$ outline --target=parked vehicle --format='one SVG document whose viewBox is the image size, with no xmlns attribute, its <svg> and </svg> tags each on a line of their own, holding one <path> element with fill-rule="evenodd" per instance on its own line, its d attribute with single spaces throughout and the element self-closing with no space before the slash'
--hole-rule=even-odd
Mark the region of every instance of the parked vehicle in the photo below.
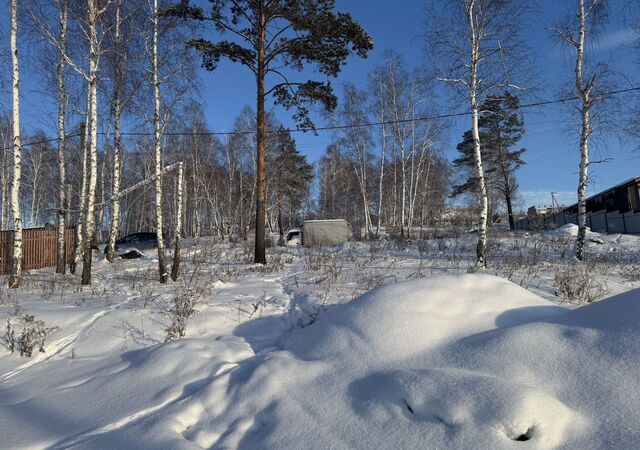
<svg viewBox="0 0 640 450">
<path fill-rule="evenodd" d="M 150 232 L 138 232 L 126 236 L 116 240 L 115 251 L 116 256 L 126 257 L 130 258 L 136 255 L 141 256 L 143 251 L 157 248 L 157 238 L 156 233 Z M 105 246 L 104 253 L 107 254 L 107 246 Z"/>
<path fill-rule="evenodd" d="M 288 232 L 285 239 L 285 245 L 288 246 L 297 246 L 302 245 L 302 230 L 298 229 L 292 229 L 288 231 Z"/>
<path fill-rule="evenodd" d="M 285 241 L 286 246 L 296 246 L 301 245 L 308 246 L 331 245 L 337 245 L 350 240 L 351 236 L 348 224 L 345 219 L 334 219 L 332 220 L 308 220 L 304 221 L 301 229 L 291 229 L 287 234 Z"/>
</svg>

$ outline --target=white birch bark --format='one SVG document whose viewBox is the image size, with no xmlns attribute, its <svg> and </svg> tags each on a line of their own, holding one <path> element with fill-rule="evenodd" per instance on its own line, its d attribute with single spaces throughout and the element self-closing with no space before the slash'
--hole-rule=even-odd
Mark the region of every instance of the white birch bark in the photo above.
<svg viewBox="0 0 640 450">
<path fill-rule="evenodd" d="M 193 194 L 194 216 L 194 241 L 197 246 L 201 235 L 201 218 L 200 201 L 198 185 L 198 179 L 197 175 L 195 162 L 194 161 L 193 176 Z"/>
<path fill-rule="evenodd" d="M 162 170 L 161 127 L 160 120 L 161 109 L 160 84 L 158 74 L 158 1 L 154 0 L 152 21 L 153 25 L 152 62 L 152 71 L 155 107 L 153 120 L 154 126 L 154 147 L 155 169 L 156 178 L 155 183 L 155 206 L 156 228 L 158 256 L 159 279 L 161 283 L 166 283 L 168 276 L 166 272 L 165 259 L 165 248 L 163 236 L 162 189 L 162 178 L 160 174 Z"/>
<path fill-rule="evenodd" d="M 578 233 L 575 246 L 575 255 L 578 260 L 584 260 L 584 249 L 587 223 L 586 200 L 586 191 L 589 174 L 589 139 L 593 131 L 591 120 L 591 111 L 595 100 L 592 94 L 593 88 L 600 81 L 598 73 L 585 78 L 584 71 L 587 31 L 587 25 L 590 15 L 597 14 L 597 9 L 603 5 L 603 0 L 592 0 L 588 2 L 584 0 L 577 0 L 577 36 L 573 36 L 570 27 L 565 31 L 558 29 L 554 30 L 560 38 L 575 49 L 576 57 L 574 70 L 575 80 L 575 86 L 580 103 L 581 132 L 580 137 L 580 153 L 581 157 L 578 187 L 577 191 L 578 199 Z"/>
<path fill-rule="evenodd" d="M 65 120 L 66 98 L 65 73 L 66 36 L 67 22 L 67 0 L 61 0 L 59 4 L 60 12 L 60 19 L 59 23 L 60 29 L 59 41 L 60 51 L 60 59 L 58 65 L 58 99 L 59 103 L 58 118 L 58 163 L 59 181 L 57 222 L 57 257 L 56 272 L 63 275 L 66 271 L 65 212 L 64 213 L 65 204 L 65 191 L 66 183 L 65 160 Z"/>
<path fill-rule="evenodd" d="M 121 92 L 123 80 L 121 33 L 121 14 L 122 0 L 116 0 L 116 7 L 115 38 L 115 70 L 113 107 L 114 119 L 114 136 L 112 190 L 112 195 L 113 199 L 111 203 L 110 226 L 109 237 L 107 251 L 107 260 L 113 263 L 115 251 L 115 243 L 117 239 L 119 227 L 121 207 L 121 203 L 119 198 L 122 168 L 121 145 L 121 115 L 122 111 Z"/>
<path fill-rule="evenodd" d="M 89 162 L 89 173 L 87 193 L 85 225 L 83 245 L 83 261 L 82 284 L 87 285 L 91 284 L 91 275 L 92 247 L 94 234 L 95 216 L 95 198 L 97 182 L 97 123 L 98 119 L 97 100 L 98 47 L 97 21 L 98 17 L 98 8 L 95 0 L 88 0 L 88 21 L 90 45 L 89 54 L 89 68 L 88 87 L 91 106 L 90 127 Z"/>
<path fill-rule="evenodd" d="M 581 102 L 581 119 L 582 123 L 580 141 L 580 156 L 581 154 L 579 181 L 577 190 L 578 200 L 578 234 L 576 239 L 575 252 L 576 257 L 579 261 L 584 259 L 584 247 L 585 243 L 587 222 L 586 203 L 586 190 L 588 179 L 589 153 L 589 137 L 591 133 L 590 113 L 591 103 L 590 95 L 591 93 L 591 87 L 585 84 L 583 80 L 583 73 L 584 53 L 586 33 L 586 17 L 585 4 L 584 0 L 579 0 L 578 4 L 579 8 L 578 20 L 579 20 L 578 38 L 576 45 L 575 83 Z M 598 0 L 594 0 L 592 4 L 597 4 Z"/>
<path fill-rule="evenodd" d="M 181 242 L 183 223 L 183 215 L 184 211 L 183 204 L 183 192 L 184 188 L 183 184 L 184 174 L 183 165 L 181 161 L 178 165 L 177 186 L 176 192 L 177 198 L 177 215 L 175 232 L 174 243 L 174 251 L 172 268 L 171 277 L 173 281 L 177 280 L 179 274 L 180 258 Z"/>
<path fill-rule="evenodd" d="M 19 201 L 21 174 L 21 143 L 20 124 L 19 73 L 19 64 L 17 44 L 17 6 L 18 0 L 11 0 L 11 25 L 10 42 L 12 57 L 12 89 L 13 123 L 12 127 L 13 135 L 13 175 L 11 191 L 11 201 L 13 216 L 14 233 L 12 265 L 12 270 L 9 282 L 9 288 L 17 288 L 21 285 L 22 271 L 22 261 L 23 257 L 22 246 L 22 231 L 21 210 Z"/>
<path fill-rule="evenodd" d="M 476 264 L 480 267 L 486 267 L 487 230 L 488 210 L 488 199 L 481 153 L 481 145 L 478 125 L 479 115 L 479 101 L 477 96 L 479 87 L 478 72 L 478 67 L 480 63 L 480 39 L 476 27 L 475 8 L 476 4 L 475 0 L 470 0 L 467 5 L 467 15 L 469 28 L 470 48 L 470 73 L 469 94 L 472 117 L 472 132 L 474 148 L 475 166 L 476 175 L 478 183 L 480 198 L 480 209 L 478 229 L 478 241 L 476 249 Z"/>
<path fill-rule="evenodd" d="M 90 90 L 87 88 L 86 108 L 84 124 L 81 127 L 80 133 L 81 137 L 82 157 L 82 176 L 79 196 L 74 255 L 70 265 L 70 272 L 75 274 L 77 264 L 82 258 L 84 229 L 85 227 L 85 215 L 88 180 L 88 172 L 89 142 L 90 138 L 89 134 L 91 110 L 91 99 Z"/>
<path fill-rule="evenodd" d="M 9 195 L 8 176 L 9 176 L 7 152 L 3 151 L 0 157 L 0 169 L 2 172 L 2 180 L 0 184 L 0 208 L 2 209 L 0 215 L 0 230 L 6 230 L 9 216 Z M 3 139 L 2 142 L 6 142 Z"/>
<path fill-rule="evenodd" d="M 384 174 L 386 154 L 386 129 L 384 125 L 382 127 L 382 135 L 381 150 L 380 163 L 379 186 L 378 211 L 378 215 L 376 231 L 376 235 L 379 235 L 380 230 L 381 226 L 383 206 L 383 198 Z M 381 107 L 381 121 L 384 122 L 384 107 Z"/>
<path fill-rule="evenodd" d="M 193 232 L 195 245 L 198 245 L 201 231 L 200 229 L 201 225 L 200 216 L 201 213 L 200 208 L 199 181 L 199 169 L 198 140 L 197 136 L 194 137 L 192 156 L 192 166 L 193 201 Z M 195 127 L 193 127 L 193 131 L 196 132 Z"/>
</svg>

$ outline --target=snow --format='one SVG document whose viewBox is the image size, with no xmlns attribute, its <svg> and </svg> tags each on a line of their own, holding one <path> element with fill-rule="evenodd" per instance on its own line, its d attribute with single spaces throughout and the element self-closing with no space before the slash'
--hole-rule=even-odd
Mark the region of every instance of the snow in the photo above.
<svg viewBox="0 0 640 450">
<path fill-rule="evenodd" d="M 619 244 L 633 246 L 637 246 L 640 242 L 640 238 L 639 236 L 624 234 L 611 234 L 592 232 L 588 226 L 586 232 L 586 239 L 598 244 L 610 243 L 611 244 Z M 560 236 L 567 238 L 577 238 L 579 226 L 570 223 L 549 232 L 550 235 Z"/>
<path fill-rule="evenodd" d="M 8 315 L 17 306 L 59 328 L 47 341 L 46 352 L 27 359 L 0 349 L 0 448 L 135 448 L 140 449 L 259 448 L 633 448 L 640 436 L 640 288 L 620 277 L 626 265 L 615 265 L 626 252 L 638 250 L 636 237 L 603 236 L 604 244 L 589 243 L 588 250 L 602 258 L 615 253 L 594 276 L 611 278 L 616 296 L 582 307 L 562 305 L 553 295 L 550 273 L 561 251 L 557 234 L 549 233 L 529 240 L 520 236 L 505 237 L 498 245 L 519 261 L 521 250 L 547 245 L 538 260 L 522 260 L 520 269 L 507 278 L 486 274 L 465 274 L 463 269 L 474 249 L 460 238 L 395 247 L 390 243 L 361 243 L 320 250 L 293 248 L 271 250 L 272 269 L 246 264 L 243 247 L 205 243 L 185 248 L 185 266 L 190 272 L 178 283 L 161 286 L 153 282 L 157 262 L 152 257 L 94 265 L 96 284 L 91 288 L 80 288 L 73 277 L 60 278 L 45 270 L 26 274 L 24 290 L 2 292 L 0 312 Z M 189 321 L 185 340 L 164 343 L 171 299 L 183 291 L 198 296 L 198 314 Z M 532 281 L 527 263 L 540 268 Z"/>
</svg>

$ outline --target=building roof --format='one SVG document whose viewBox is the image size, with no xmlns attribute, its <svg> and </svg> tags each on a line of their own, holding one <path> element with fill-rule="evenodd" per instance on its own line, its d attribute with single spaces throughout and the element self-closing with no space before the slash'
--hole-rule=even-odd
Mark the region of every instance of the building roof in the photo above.
<svg viewBox="0 0 640 450">
<path fill-rule="evenodd" d="M 605 190 L 590 196 L 585 200 L 587 201 L 591 200 L 595 198 L 616 190 L 624 186 L 633 182 L 640 183 L 640 176 L 636 176 Z M 562 208 L 564 210 L 577 206 L 577 202 Z"/>
</svg>

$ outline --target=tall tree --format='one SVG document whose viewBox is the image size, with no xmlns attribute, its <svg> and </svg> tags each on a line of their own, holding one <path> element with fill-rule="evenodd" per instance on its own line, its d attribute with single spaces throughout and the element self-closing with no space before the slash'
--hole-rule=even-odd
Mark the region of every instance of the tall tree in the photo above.
<svg viewBox="0 0 640 450">
<path fill-rule="evenodd" d="M 334 120 L 347 127 L 338 129 L 336 133 L 337 143 L 345 152 L 352 165 L 359 187 L 363 218 L 362 224 L 366 235 L 370 238 L 372 231 L 370 186 L 373 155 L 371 151 L 373 144 L 370 128 L 357 126 L 367 122 L 368 114 L 366 105 L 367 93 L 356 88 L 353 84 L 345 83 L 344 88 L 344 98 Z"/>
<path fill-rule="evenodd" d="M 265 264 L 266 139 L 266 123 L 265 102 L 269 95 L 274 95 L 277 103 L 296 110 L 294 117 L 302 128 L 314 128 L 309 115 L 309 103 L 320 102 L 328 111 L 336 108 L 336 100 L 330 83 L 311 80 L 300 82 L 291 81 L 287 71 L 302 71 L 307 64 L 316 65 L 322 74 L 332 77 L 337 76 L 349 55 L 353 52 L 364 58 L 373 45 L 370 37 L 348 14 L 335 12 L 335 0 L 212 0 L 211 12 L 206 16 L 202 8 L 189 5 L 189 0 L 183 0 L 178 4 L 165 10 L 165 14 L 202 21 L 210 21 L 220 33 L 230 32 L 235 39 L 215 42 L 202 38 L 189 40 L 187 44 L 202 53 L 203 67 L 214 71 L 222 57 L 243 64 L 254 74 L 256 82 L 257 126 L 257 163 L 255 249 L 254 259 L 256 263 Z"/>
<path fill-rule="evenodd" d="M 119 197 L 122 171 L 122 154 L 121 147 L 122 143 L 121 132 L 121 123 L 123 104 L 122 97 L 125 79 L 124 78 L 124 61 L 126 57 L 126 51 L 123 44 L 122 27 L 123 17 L 122 4 L 122 0 L 116 0 L 115 7 L 115 12 L 113 40 L 114 49 L 112 58 L 114 75 L 113 86 L 112 110 L 114 119 L 113 173 L 112 178 L 112 197 L 110 215 L 110 222 L 109 233 L 106 257 L 108 261 L 113 262 L 115 254 L 115 243 L 117 238 L 119 227 L 121 208 L 121 201 Z"/>
<path fill-rule="evenodd" d="M 66 65 L 65 58 L 67 39 L 67 19 L 68 7 L 67 0 L 60 0 L 58 5 L 59 7 L 59 35 L 58 40 L 60 48 L 59 53 L 60 53 L 57 71 L 58 99 L 58 171 L 59 183 L 57 221 L 57 257 L 56 272 L 62 274 L 66 273 L 65 213 L 65 191 L 66 183 L 65 160 L 65 138 L 66 134 L 65 127 L 65 123 L 67 96 L 65 81 Z"/>
<path fill-rule="evenodd" d="M 589 146 L 589 140 L 594 130 L 592 116 L 594 108 L 603 98 L 594 92 L 602 83 L 606 73 L 606 66 L 599 64 L 589 70 L 586 64 L 586 55 L 588 47 L 587 39 L 597 32 L 606 15 L 606 0 L 577 0 L 575 9 L 563 25 L 554 29 L 557 36 L 575 52 L 574 78 L 575 92 L 578 96 L 581 127 L 579 148 L 581 157 L 577 192 L 578 198 L 578 232 L 575 248 L 575 255 L 578 260 L 583 260 L 587 223 L 586 200 L 586 190 L 589 179 L 589 167 L 590 163 Z"/>
<path fill-rule="evenodd" d="M 489 207 L 485 173 L 481 150 L 481 140 L 479 129 L 480 106 L 485 98 L 495 91 L 518 87 L 517 83 L 522 72 L 526 70 L 527 48 L 521 38 L 524 27 L 524 17 L 528 7 L 528 2 L 524 0 L 447 0 L 443 2 L 434 2 L 434 9 L 430 15 L 430 25 L 432 29 L 430 35 L 429 48 L 433 53 L 433 60 L 438 66 L 438 78 L 452 86 L 459 99 L 465 99 L 470 109 L 474 162 L 481 206 L 478 221 L 478 241 L 476 249 L 476 265 L 481 268 L 486 267 L 487 232 Z"/>
<path fill-rule="evenodd" d="M 479 133 L 482 144 L 481 153 L 484 164 L 489 203 L 492 204 L 497 193 L 504 197 L 510 228 L 514 230 L 514 225 L 512 201 L 518 185 L 514 175 L 516 170 L 525 164 L 521 157 L 526 149 L 512 149 L 522 138 L 524 134 L 524 123 L 522 117 L 518 112 L 519 104 L 519 98 L 505 91 L 501 96 L 488 97 L 481 106 L 481 112 L 479 120 Z M 465 175 L 464 182 L 453 187 L 452 196 L 456 196 L 468 193 L 478 196 L 480 193 L 478 180 L 475 168 L 475 151 L 472 130 L 464 132 L 463 141 L 456 146 L 461 156 L 453 161 L 454 166 L 460 168 Z"/>
<path fill-rule="evenodd" d="M 306 157 L 297 150 L 295 141 L 285 129 L 281 127 L 278 134 L 278 138 L 268 155 L 268 162 L 271 169 L 271 178 L 270 182 L 274 192 L 277 224 L 280 238 L 284 239 L 284 207 L 289 206 L 289 215 L 296 212 L 302 204 L 313 178 L 313 167 L 307 162 Z"/>
<path fill-rule="evenodd" d="M 10 208 L 9 193 L 9 181 L 10 177 L 9 170 L 9 151 L 3 150 L 0 154 L 0 230 L 4 230 L 7 229 L 10 216 L 9 213 Z M 6 149 L 11 147 L 12 124 L 11 119 L 7 114 L 0 114 L 0 148 Z"/>
<path fill-rule="evenodd" d="M 99 18 L 105 12 L 106 7 L 100 8 L 96 0 L 87 0 L 88 12 L 89 52 L 89 69 L 87 79 L 87 86 L 89 93 L 91 108 L 89 138 L 90 136 L 88 163 L 89 163 L 85 226 L 83 245 L 83 261 L 82 284 L 87 285 L 91 284 L 92 252 L 95 228 L 95 197 L 97 182 L 97 168 L 98 160 L 97 155 L 98 99 L 97 89 L 100 49 L 100 42 L 98 34 Z"/>
<path fill-rule="evenodd" d="M 152 78 L 154 97 L 154 114 L 153 118 L 154 134 L 154 156 L 155 178 L 155 211 L 159 277 L 160 283 L 166 283 L 168 276 L 165 264 L 165 248 L 163 234 L 162 191 L 163 186 L 162 179 L 162 152 L 161 141 L 162 137 L 161 120 L 161 107 L 160 84 L 158 72 L 158 1 L 153 0 L 152 22 L 153 26 L 152 47 Z"/>
<path fill-rule="evenodd" d="M 10 42 L 12 58 L 12 88 L 13 132 L 13 176 L 11 190 L 11 201 L 13 216 L 13 245 L 12 270 L 9 281 L 9 288 L 17 288 L 20 286 L 22 277 L 22 260 L 23 256 L 22 247 L 22 226 L 20 202 L 21 163 L 21 147 L 19 81 L 20 81 L 19 60 L 17 44 L 18 18 L 18 0 L 11 0 L 11 23 Z"/>
<path fill-rule="evenodd" d="M 514 172 L 525 163 L 520 156 L 527 150 L 523 148 L 514 149 L 515 145 L 521 140 L 524 134 L 524 122 L 522 116 L 518 111 L 519 105 L 519 98 L 505 91 L 502 95 L 494 97 L 488 97 L 483 104 L 480 122 L 480 126 L 484 133 L 483 144 L 490 154 L 489 169 L 495 176 L 496 189 L 501 193 L 505 200 L 509 224 L 511 231 L 515 229 L 513 213 L 513 197 L 518 187 Z"/>
<path fill-rule="evenodd" d="M 183 163 L 179 161 L 175 196 L 177 201 L 176 222 L 174 240 L 174 251 L 171 275 L 172 281 L 177 281 L 179 273 L 180 262 L 181 242 L 183 227 L 183 193 L 184 189 L 183 185 L 184 179 L 184 170 Z"/>
</svg>

